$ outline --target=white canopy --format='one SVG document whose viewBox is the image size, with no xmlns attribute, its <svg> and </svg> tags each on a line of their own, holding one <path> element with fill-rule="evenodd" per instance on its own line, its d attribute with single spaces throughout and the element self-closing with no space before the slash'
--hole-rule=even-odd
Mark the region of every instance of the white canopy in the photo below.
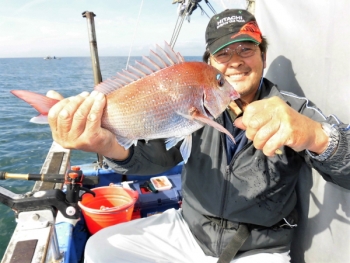
<svg viewBox="0 0 350 263">
<path fill-rule="evenodd" d="M 265 76 L 278 85 L 280 89 L 290 91 L 300 95 L 304 95 L 317 104 L 326 116 L 333 114 L 346 123 L 350 123 L 350 51 L 349 47 L 350 35 L 350 1 L 346 0 L 331 1 L 327 0 L 256 0 L 255 13 L 260 28 L 270 43 L 267 55 L 267 67 L 265 71 Z M 299 223 L 298 236 L 292 247 L 292 262 L 299 263 L 307 262 L 312 263 L 339 263 L 350 262 L 350 192 L 331 183 L 326 183 L 316 171 L 311 172 L 305 171 L 305 176 L 301 177 L 299 184 L 299 194 L 303 201 L 301 219 Z"/>
</svg>

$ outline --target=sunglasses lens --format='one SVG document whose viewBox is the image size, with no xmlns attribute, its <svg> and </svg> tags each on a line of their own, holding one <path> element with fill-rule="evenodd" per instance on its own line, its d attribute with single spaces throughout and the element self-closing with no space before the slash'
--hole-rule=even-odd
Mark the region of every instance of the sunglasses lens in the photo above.
<svg viewBox="0 0 350 263">
<path fill-rule="evenodd" d="M 244 58 L 249 57 L 255 54 L 256 48 L 258 46 L 254 45 L 245 46 L 247 45 L 241 45 L 236 48 L 236 52 L 239 56 Z"/>
<path fill-rule="evenodd" d="M 226 48 L 228 49 L 224 49 L 220 51 L 214 55 L 215 60 L 219 63 L 224 63 L 228 62 L 231 58 L 232 56 L 233 50 Z"/>
</svg>

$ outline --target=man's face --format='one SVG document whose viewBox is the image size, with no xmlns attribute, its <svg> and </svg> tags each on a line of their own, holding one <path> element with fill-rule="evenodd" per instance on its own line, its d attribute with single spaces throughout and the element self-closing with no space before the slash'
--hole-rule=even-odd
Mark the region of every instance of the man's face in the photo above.
<svg viewBox="0 0 350 263">
<path fill-rule="evenodd" d="M 223 73 L 228 81 L 240 94 L 242 99 L 248 103 L 252 101 L 259 87 L 260 82 L 265 64 L 265 59 L 263 59 L 262 54 L 258 46 L 255 53 L 251 56 L 245 58 L 241 57 L 234 51 L 231 58 L 227 63 L 219 63 L 210 55 L 210 61 L 211 65 L 218 69 Z M 252 44 L 250 42 L 238 42 L 225 47 L 234 50 L 240 45 L 246 43 Z M 216 53 L 217 55 L 220 51 Z"/>
</svg>

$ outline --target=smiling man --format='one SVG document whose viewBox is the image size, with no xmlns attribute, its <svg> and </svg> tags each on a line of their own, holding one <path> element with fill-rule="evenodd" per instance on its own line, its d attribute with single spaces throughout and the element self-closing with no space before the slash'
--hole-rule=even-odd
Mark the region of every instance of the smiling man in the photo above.
<svg viewBox="0 0 350 263">
<path fill-rule="evenodd" d="M 327 118 L 307 99 L 281 91 L 272 83 L 263 77 L 266 56 L 267 42 L 261 33 L 254 16 L 247 11 L 230 9 L 212 17 L 206 31 L 207 50 L 204 55 L 204 61 L 219 69 L 240 94 L 244 105 L 243 111 L 233 102 L 216 120 L 230 131 L 236 140 L 236 145 L 224 134 L 207 125 L 192 135 L 192 153 L 182 172 L 182 210 L 169 209 L 162 214 L 113 226 L 100 230 L 89 239 L 85 249 L 85 262 L 195 262 L 245 263 L 249 262 L 270 263 L 290 263 L 289 249 L 298 218 L 296 209 L 297 197 L 295 188 L 298 178 L 307 169 L 314 168 L 327 180 L 350 190 L 350 130 L 348 124 L 343 124 L 335 118 Z M 161 173 L 181 162 L 180 144 L 166 151 L 163 140 L 139 141 L 137 145 L 126 150 L 118 144 L 112 134 L 101 127 L 101 118 L 106 102 L 103 96 L 95 93 L 88 96 L 79 96 L 57 103 L 48 114 L 54 139 L 63 146 L 71 148 L 97 152 L 105 156 L 106 165 L 120 173 L 145 175 Z M 102 253 L 99 247 L 105 248 Z"/>
<path fill-rule="evenodd" d="M 259 86 L 261 79 L 263 70 L 265 67 L 265 57 L 267 46 L 266 40 L 262 35 L 253 15 L 245 11 L 239 10 L 236 15 L 232 15 L 232 11 L 228 10 L 212 18 L 206 30 L 207 54 L 211 54 L 209 63 L 221 71 L 225 73 L 227 79 L 241 95 L 243 100 L 248 103 L 252 101 Z"/>
<path fill-rule="evenodd" d="M 259 50 L 259 45 L 252 42 L 244 41 L 246 42 L 239 42 L 233 43 L 213 54 L 211 56 L 210 64 L 225 73 L 226 78 L 230 83 L 240 94 L 242 99 L 247 103 L 252 102 L 259 86 L 263 70 L 265 66 L 265 58 L 262 51 Z M 256 59 L 261 61 L 264 63 L 257 63 Z M 235 57 L 234 54 L 238 54 Z"/>
</svg>

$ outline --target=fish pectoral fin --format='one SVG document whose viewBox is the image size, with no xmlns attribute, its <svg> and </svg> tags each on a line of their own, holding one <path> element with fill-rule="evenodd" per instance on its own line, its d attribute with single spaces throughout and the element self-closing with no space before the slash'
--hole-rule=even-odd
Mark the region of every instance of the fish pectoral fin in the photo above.
<svg viewBox="0 0 350 263">
<path fill-rule="evenodd" d="M 165 140 L 166 148 L 166 150 L 168 150 L 175 146 L 177 143 L 183 140 L 184 140 L 185 137 L 171 137 L 173 138 L 169 138 Z"/>
<path fill-rule="evenodd" d="M 137 140 L 133 140 L 125 137 L 118 137 L 116 138 L 118 143 L 126 149 L 128 149 L 133 145 L 137 146 Z"/>
<path fill-rule="evenodd" d="M 193 119 L 194 119 L 201 122 L 211 126 L 218 130 L 219 131 L 224 133 L 227 134 L 232 141 L 232 142 L 236 143 L 233 136 L 232 135 L 228 130 L 218 123 L 206 116 L 201 113 L 198 109 L 194 108 L 192 108 L 190 113 Z"/>
</svg>

